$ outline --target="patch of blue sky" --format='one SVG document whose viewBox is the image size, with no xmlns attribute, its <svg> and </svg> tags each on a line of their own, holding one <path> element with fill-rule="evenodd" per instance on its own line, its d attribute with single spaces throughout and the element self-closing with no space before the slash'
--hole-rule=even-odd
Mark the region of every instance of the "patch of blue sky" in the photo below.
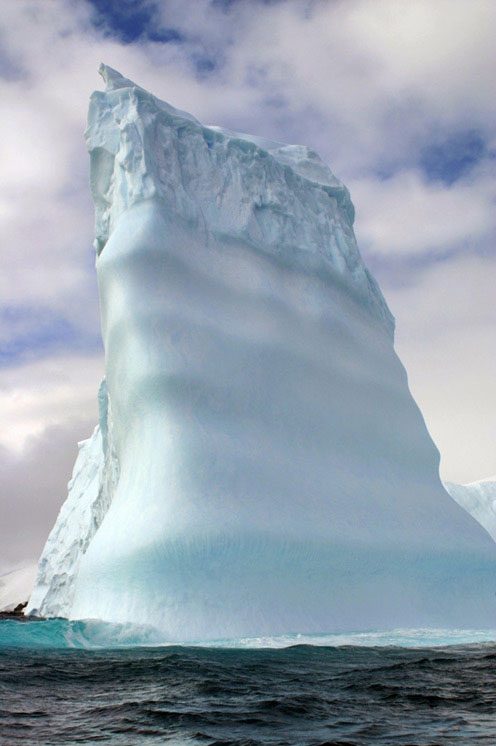
<svg viewBox="0 0 496 746">
<path fill-rule="evenodd" d="M 212 73 L 217 67 L 216 61 L 207 56 L 199 55 L 194 58 L 194 63 L 198 73 L 205 75 Z"/>
<path fill-rule="evenodd" d="M 220 8 L 228 12 L 233 6 L 246 1 L 247 0 L 211 0 L 211 4 L 215 7 Z M 263 5 L 274 5 L 286 2 L 286 0 L 258 0 L 259 3 Z"/>
<path fill-rule="evenodd" d="M 22 363 L 28 360 L 38 359 L 52 355 L 56 353 L 94 352 L 102 348 L 101 335 L 82 331 L 78 329 L 67 319 L 56 314 L 50 309 L 28 306 L 5 306 L 0 309 L 0 367 L 8 367 Z"/>
<path fill-rule="evenodd" d="M 26 76 L 26 72 L 23 68 L 20 62 L 7 52 L 6 49 L 0 46 L 0 78 L 10 82 L 13 82 L 21 80 Z"/>
<path fill-rule="evenodd" d="M 187 43 L 185 37 L 179 30 L 161 23 L 156 4 L 153 0 L 146 0 L 142 2 L 134 2 L 134 0 L 88 0 L 94 11 L 92 21 L 94 27 L 106 36 L 111 36 L 126 44 L 132 44 L 142 40 L 165 44 L 170 43 Z M 200 52 L 191 49 L 189 54 L 190 60 L 199 78 L 206 78 L 217 69 L 221 63 L 222 55 L 220 49 L 218 58 L 214 59 L 204 51 Z"/>
<path fill-rule="evenodd" d="M 429 139 L 419 143 L 405 145 L 402 152 L 397 151 L 390 157 L 383 157 L 381 161 L 368 167 L 368 172 L 380 181 L 384 181 L 392 177 L 399 172 L 413 168 L 419 168 L 427 181 L 437 181 L 449 187 L 458 180 L 470 174 L 474 167 L 484 159 L 496 157 L 496 153 L 490 152 L 484 134 L 476 129 L 464 129 L 452 132 L 438 132 L 431 135 Z"/>
<path fill-rule="evenodd" d="M 165 43 L 181 41 L 182 37 L 177 29 L 166 27 L 158 23 L 156 3 L 147 0 L 143 1 L 129 0 L 88 0 L 94 10 L 93 19 L 94 26 L 105 34 L 116 37 L 124 43 L 132 43 L 141 38 L 145 38 L 151 41 Z"/>
<path fill-rule="evenodd" d="M 476 164 L 486 157 L 488 149 L 483 135 L 476 130 L 471 129 L 450 134 L 427 145 L 422 149 L 419 164 L 428 179 L 442 182 L 446 185 L 450 185 L 470 172 Z"/>
</svg>

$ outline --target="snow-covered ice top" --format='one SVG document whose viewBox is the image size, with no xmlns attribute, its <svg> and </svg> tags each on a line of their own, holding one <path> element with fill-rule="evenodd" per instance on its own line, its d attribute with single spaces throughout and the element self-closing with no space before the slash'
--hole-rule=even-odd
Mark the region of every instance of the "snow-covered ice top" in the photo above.
<svg viewBox="0 0 496 746">
<path fill-rule="evenodd" d="M 394 319 L 375 280 L 364 265 L 353 232 L 354 210 L 349 191 L 312 149 L 302 145 L 289 145 L 200 123 L 192 116 L 155 97 L 110 67 L 102 64 L 99 71 L 106 83 L 106 91 L 92 93 L 86 137 L 91 156 L 91 188 L 95 203 L 95 247 L 98 253 L 102 251 L 120 215 L 134 204 L 151 199 L 162 200 L 174 208 L 175 216 L 209 234 L 241 240 L 284 261 L 332 272 L 335 276 L 343 278 L 393 334 Z"/>
</svg>

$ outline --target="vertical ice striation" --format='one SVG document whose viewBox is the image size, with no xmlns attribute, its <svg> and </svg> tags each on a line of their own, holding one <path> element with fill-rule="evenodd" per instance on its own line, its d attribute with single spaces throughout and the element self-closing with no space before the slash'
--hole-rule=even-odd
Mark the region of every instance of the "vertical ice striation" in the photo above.
<svg viewBox="0 0 496 746">
<path fill-rule="evenodd" d="M 101 67 L 108 89 L 92 95 L 87 133 L 96 216 L 97 269 L 105 350 L 112 456 L 78 499 L 82 504 L 108 480 L 109 464 L 114 464 L 105 506 L 109 508 L 93 536 L 85 522 L 70 524 L 62 514 L 46 548 L 31 606 L 53 615 L 155 625 L 167 639 L 180 640 L 405 626 L 493 626 L 496 546 L 482 528 L 445 493 L 438 476 L 438 454 L 408 388 L 406 374 L 393 349 L 394 322 L 377 285 L 360 258 L 353 231 L 354 212 L 348 192 L 312 150 L 210 127 L 161 101 L 107 67 Z M 74 563 L 59 548 L 72 543 L 63 532 L 80 532 Z M 62 564 L 71 583 L 53 582 Z"/>
</svg>

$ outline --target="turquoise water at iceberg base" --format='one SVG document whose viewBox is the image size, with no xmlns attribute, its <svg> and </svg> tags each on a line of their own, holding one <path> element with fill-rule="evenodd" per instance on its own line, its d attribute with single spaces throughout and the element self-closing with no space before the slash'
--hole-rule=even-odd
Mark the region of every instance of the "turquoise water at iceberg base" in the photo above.
<svg viewBox="0 0 496 746">
<path fill-rule="evenodd" d="M 422 746 L 496 743 L 496 631 L 403 630 L 321 635 L 294 635 L 169 645 L 159 640 L 153 630 L 106 624 L 98 621 L 68 622 L 64 620 L 20 621 L 0 620 L 0 743 L 8 745 L 103 744 L 161 744 L 197 746 L 302 746 L 390 744 L 396 746 Z"/>
</svg>

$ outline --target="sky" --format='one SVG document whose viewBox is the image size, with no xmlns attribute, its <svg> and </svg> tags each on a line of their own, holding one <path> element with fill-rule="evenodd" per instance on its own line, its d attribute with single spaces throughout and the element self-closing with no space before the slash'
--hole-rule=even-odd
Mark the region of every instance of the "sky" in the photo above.
<svg viewBox="0 0 496 746">
<path fill-rule="evenodd" d="M 102 61 L 201 121 L 282 141 L 311 145 L 349 187 L 356 211 L 355 231 L 363 257 L 379 282 L 397 322 L 396 349 L 407 370 L 410 386 L 441 455 L 442 478 L 465 483 L 496 473 L 496 307 L 493 296 L 496 271 L 496 46 L 494 42 L 496 2 L 487 0 L 2 0 L 0 27 L 0 94 L 3 106 L 0 121 L 0 239 L 2 262 L 0 285 L 0 573 L 36 560 L 65 495 L 79 441 L 89 436 L 97 420 L 96 393 L 104 369 L 92 244 L 93 211 L 88 184 L 88 159 L 83 138 L 89 93 L 103 85 L 96 71 Z"/>
</svg>

